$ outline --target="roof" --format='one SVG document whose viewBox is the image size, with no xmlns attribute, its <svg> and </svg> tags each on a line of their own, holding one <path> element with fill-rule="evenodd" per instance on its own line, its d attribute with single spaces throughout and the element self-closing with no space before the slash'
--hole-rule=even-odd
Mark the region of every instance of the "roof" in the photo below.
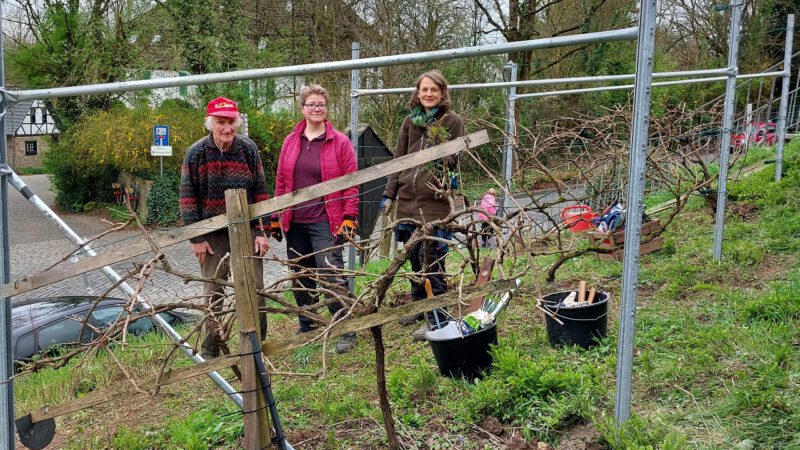
<svg viewBox="0 0 800 450">
<path fill-rule="evenodd" d="M 5 127 L 6 135 L 13 135 L 16 130 L 18 129 L 29 112 L 33 104 L 33 99 L 28 101 L 22 101 L 11 106 L 7 111 L 5 118 Z"/>
</svg>

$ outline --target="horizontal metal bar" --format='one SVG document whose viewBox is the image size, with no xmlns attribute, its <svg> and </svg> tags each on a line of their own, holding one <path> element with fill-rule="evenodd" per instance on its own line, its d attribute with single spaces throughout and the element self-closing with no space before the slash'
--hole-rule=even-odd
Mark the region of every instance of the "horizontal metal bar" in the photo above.
<svg viewBox="0 0 800 450">
<path fill-rule="evenodd" d="M 778 71 L 776 72 L 766 72 L 751 74 L 737 75 L 737 80 L 741 79 L 764 78 L 768 78 L 781 77 L 785 75 L 785 71 Z"/>
<path fill-rule="evenodd" d="M 592 88 L 588 88 L 564 90 L 552 91 L 517 95 L 514 99 L 521 99 L 542 97 L 575 94 L 596 92 L 620 90 L 629 90 L 633 89 L 634 85 L 619 85 L 615 86 L 603 86 Z M 700 83 L 724 81 L 728 78 L 724 77 L 708 77 L 710 78 L 689 79 L 652 83 L 652 87 L 664 87 Z M 767 72 L 754 74 L 738 75 L 737 78 L 774 77 L 776 73 L 782 76 L 783 72 Z"/>
<path fill-rule="evenodd" d="M 552 96 L 587 93 L 620 90 L 632 90 L 635 85 L 617 85 L 615 86 L 603 86 L 591 88 L 574 89 L 543 92 L 517 95 L 514 100 L 531 98 Z M 652 83 L 651 87 L 659 87 L 699 83 L 708 82 L 725 81 L 727 77 L 714 77 L 710 78 L 706 78 L 682 80 L 677 80 L 664 82 Z"/>
<path fill-rule="evenodd" d="M 4 92 L 6 100 L 11 103 L 30 100 L 131 91 L 207 84 L 255 79 L 323 73 L 369 68 L 428 62 L 522 51 L 579 45 L 590 43 L 635 40 L 638 34 L 636 26 L 618 30 L 563 36 L 532 40 L 407 54 L 299 65 L 273 68 L 258 69 L 147 80 L 139 80 L 79 86 Z"/>
<path fill-rule="evenodd" d="M 581 77 L 558 78 L 552 79 L 528 80 L 513 82 L 498 82 L 467 84 L 450 85 L 447 89 L 451 91 L 464 90 L 540 86 L 547 85 L 562 84 L 595 83 L 614 81 L 634 80 L 634 74 L 624 74 L 622 75 L 616 75 Z M 690 71 L 664 72 L 652 74 L 654 78 L 700 77 L 711 75 L 727 75 L 731 70 L 727 68 L 721 68 L 719 69 L 710 69 Z M 414 91 L 415 87 L 406 87 L 402 88 L 372 89 L 360 89 L 354 93 L 359 96 L 368 96 L 377 95 L 410 93 Z"/>
</svg>

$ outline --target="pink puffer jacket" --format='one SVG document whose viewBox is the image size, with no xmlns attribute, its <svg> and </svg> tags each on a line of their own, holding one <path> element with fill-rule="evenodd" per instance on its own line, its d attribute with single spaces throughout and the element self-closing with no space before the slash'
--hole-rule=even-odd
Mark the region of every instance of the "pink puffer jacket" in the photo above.
<svg viewBox="0 0 800 450">
<path fill-rule="evenodd" d="M 351 142 L 344 134 L 338 131 L 326 120 L 326 135 L 320 155 L 322 182 L 330 180 L 359 170 Z M 281 151 L 277 171 L 274 195 L 278 196 L 293 191 L 295 166 L 300 153 L 301 136 L 306 126 L 306 121 L 302 120 L 285 139 Z M 324 196 L 326 211 L 330 225 L 331 234 L 336 234 L 346 214 L 356 218 L 358 214 L 359 189 L 357 185 L 343 190 Z M 288 231 L 291 222 L 292 210 L 282 212 L 281 221 L 284 231 Z"/>
<path fill-rule="evenodd" d="M 483 196 L 479 208 L 486 211 L 492 216 L 496 215 L 496 199 L 494 195 L 488 193 Z M 482 222 L 488 221 L 488 217 L 481 212 L 478 216 L 478 220 Z"/>
</svg>

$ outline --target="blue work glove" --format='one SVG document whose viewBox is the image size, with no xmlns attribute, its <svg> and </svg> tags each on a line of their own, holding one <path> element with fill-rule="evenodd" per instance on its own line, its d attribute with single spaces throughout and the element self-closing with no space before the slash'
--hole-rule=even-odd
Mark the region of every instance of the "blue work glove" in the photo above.
<svg viewBox="0 0 800 450">
<path fill-rule="evenodd" d="M 450 188 L 454 190 L 457 190 L 459 185 L 459 174 L 456 172 L 448 171 L 448 174 L 450 178 Z"/>
<path fill-rule="evenodd" d="M 382 214 L 388 214 L 389 210 L 390 210 L 392 205 L 392 201 L 389 197 L 385 196 L 384 195 L 379 206 L 379 209 Z"/>
</svg>

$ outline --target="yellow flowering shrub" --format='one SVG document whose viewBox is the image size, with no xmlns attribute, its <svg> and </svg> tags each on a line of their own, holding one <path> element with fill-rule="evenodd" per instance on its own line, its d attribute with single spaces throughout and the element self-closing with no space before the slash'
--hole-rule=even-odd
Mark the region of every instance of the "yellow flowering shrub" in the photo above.
<svg viewBox="0 0 800 450">
<path fill-rule="evenodd" d="M 84 149 L 95 164 L 115 166 L 118 170 L 145 176 L 156 174 L 159 169 L 159 158 L 150 155 L 150 148 L 153 143 L 153 125 L 169 125 L 170 143 L 173 149 L 173 157 L 164 157 L 164 170 L 175 173 L 179 171 L 185 151 L 191 144 L 206 134 L 203 124 L 204 112 L 174 103 L 169 103 L 157 109 L 145 107 L 131 109 L 120 107 L 105 111 L 98 111 L 81 119 L 70 131 L 72 144 L 78 149 Z"/>
</svg>

